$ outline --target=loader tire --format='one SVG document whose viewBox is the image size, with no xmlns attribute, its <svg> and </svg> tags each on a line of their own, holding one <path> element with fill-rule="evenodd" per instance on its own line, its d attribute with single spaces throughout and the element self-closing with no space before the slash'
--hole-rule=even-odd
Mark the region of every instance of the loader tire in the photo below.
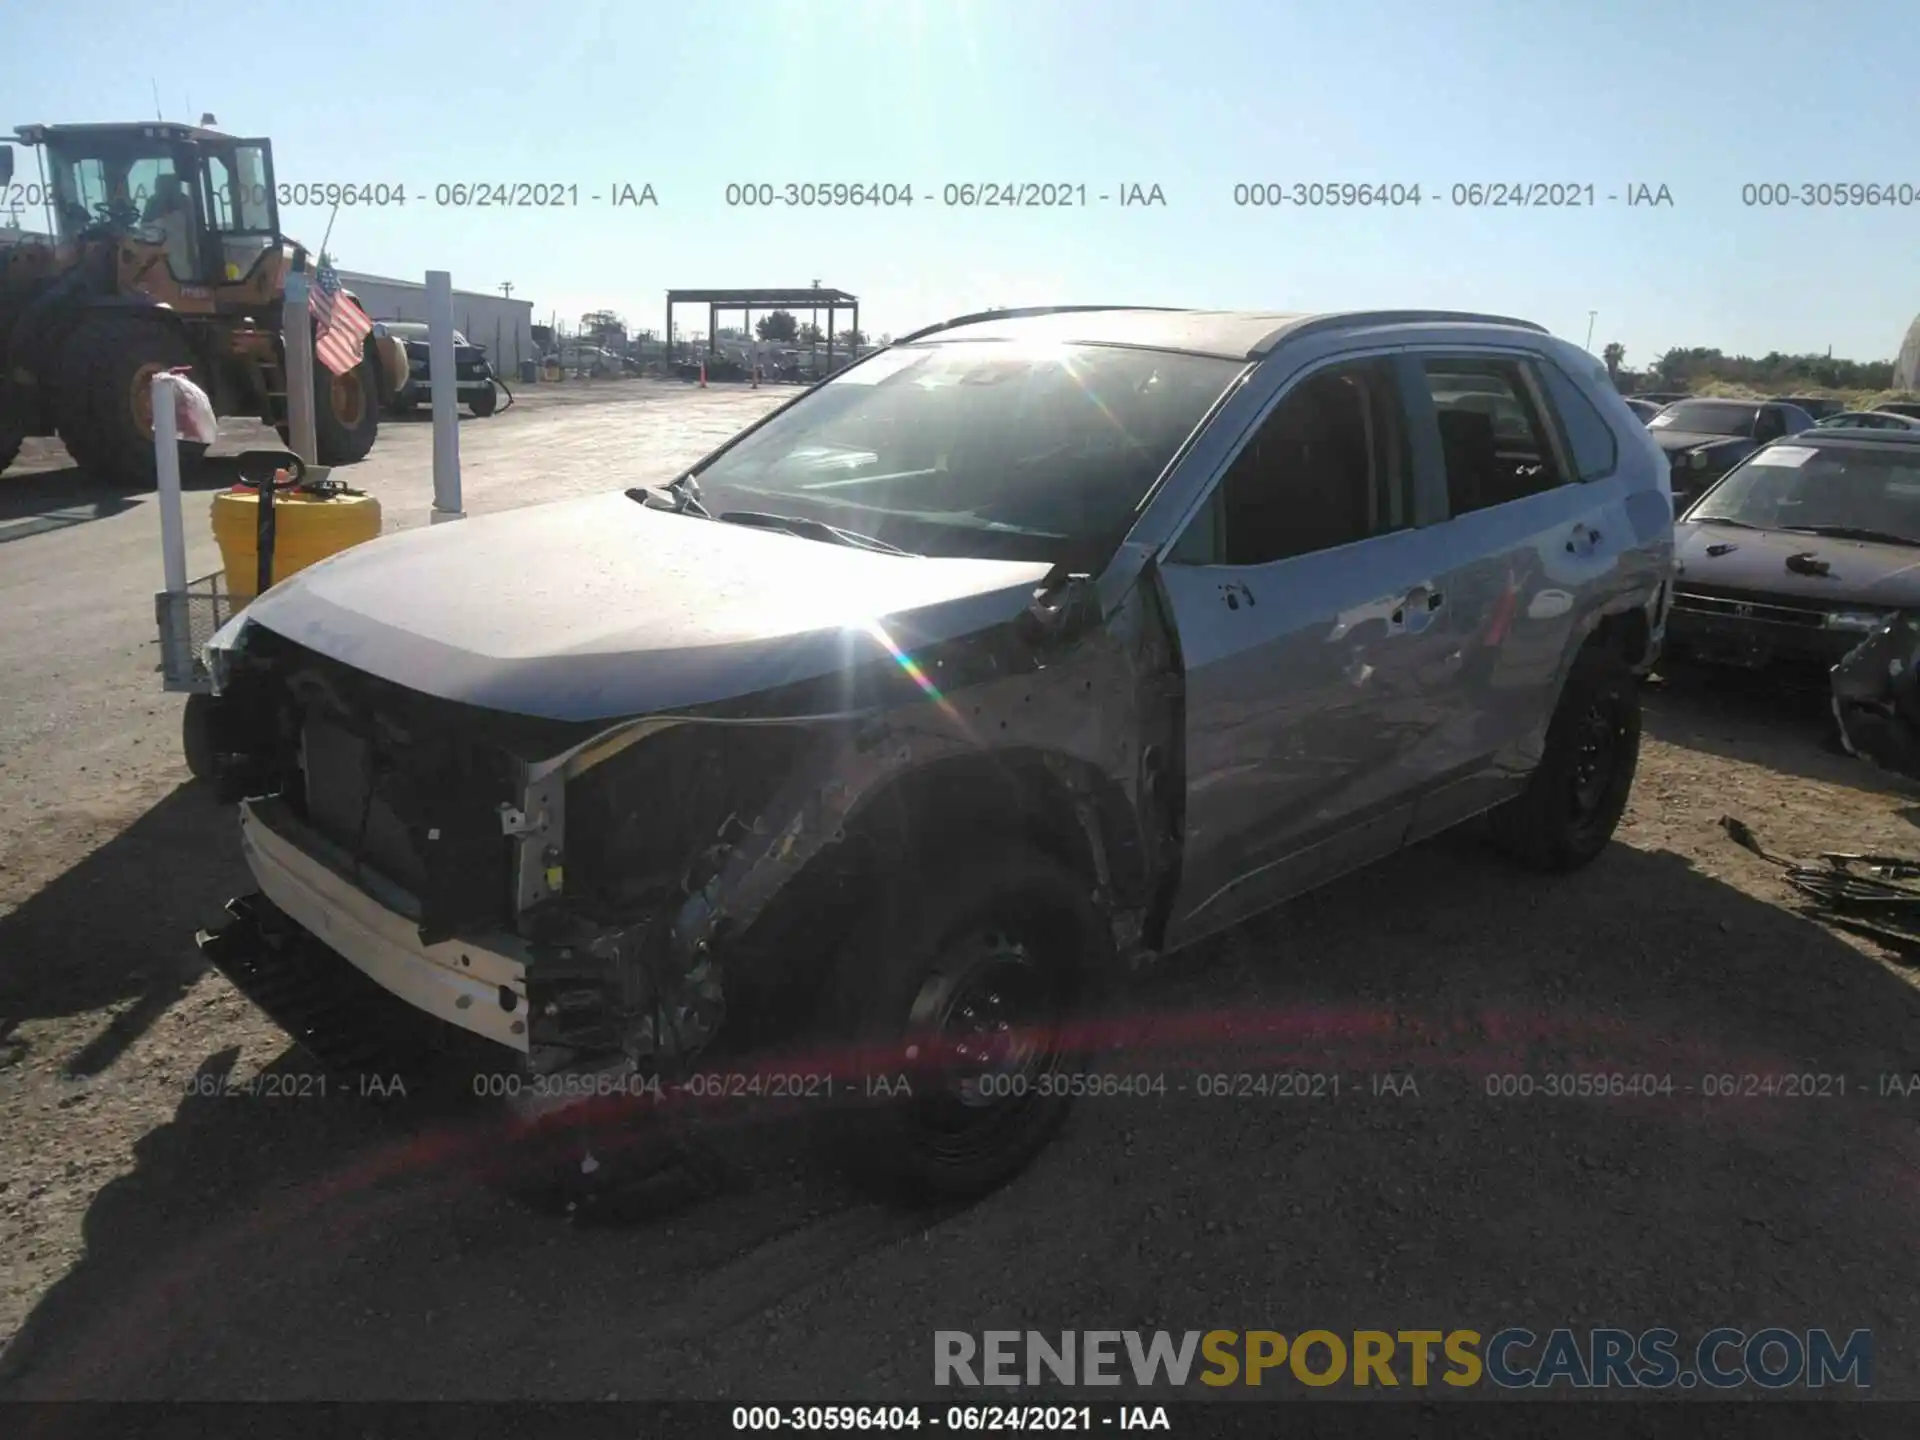
<svg viewBox="0 0 1920 1440">
<path fill-rule="evenodd" d="M 369 454 L 377 438 L 380 410 L 377 353 L 370 344 L 363 348 L 362 362 L 344 376 L 336 376 L 315 357 L 315 434 L 318 464 L 328 466 L 358 463 Z"/>
<path fill-rule="evenodd" d="M 55 400 L 56 429 L 75 464 L 92 478 L 105 484 L 146 489 L 156 485 L 150 390 L 152 375 L 163 369 L 186 368 L 189 377 L 204 385 L 207 380 L 187 339 L 166 322 L 131 313 L 98 312 L 85 318 L 65 343 L 58 367 Z M 198 442 L 180 441 L 179 452 L 182 478 L 187 481 L 198 470 L 208 447 Z"/>
</svg>

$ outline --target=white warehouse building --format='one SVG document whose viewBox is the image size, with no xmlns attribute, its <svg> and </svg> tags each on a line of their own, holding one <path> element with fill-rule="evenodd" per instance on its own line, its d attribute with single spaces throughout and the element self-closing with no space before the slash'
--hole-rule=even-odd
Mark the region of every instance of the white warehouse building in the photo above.
<svg viewBox="0 0 1920 1440">
<path fill-rule="evenodd" d="M 455 289 L 452 294 L 453 324 L 469 343 L 485 346 L 496 371 L 510 379 L 517 374 L 521 360 L 539 358 L 532 336 L 532 302 L 496 294 Z M 410 281 L 341 270 L 342 285 L 356 295 L 369 317 L 375 320 L 428 320 L 425 281 Z"/>
</svg>

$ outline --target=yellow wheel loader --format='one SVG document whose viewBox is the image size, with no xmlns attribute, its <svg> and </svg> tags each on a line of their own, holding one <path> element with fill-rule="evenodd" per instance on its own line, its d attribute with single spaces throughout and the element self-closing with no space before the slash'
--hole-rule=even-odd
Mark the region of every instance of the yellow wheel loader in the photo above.
<svg viewBox="0 0 1920 1440">
<path fill-rule="evenodd" d="M 107 484 L 140 487 L 155 483 L 150 384 L 156 370 L 182 368 L 212 398 L 217 415 L 256 416 L 288 438 L 285 350 L 281 333 L 285 278 L 308 263 L 306 252 L 280 232 L 271 142 L 231 136 L 207 127 L 157 121 L 119 124 L 31 125 L 0 141 L 0 190 L 46 213 L 46 234 L 0 231 L 0 470 L 13 461 L 24 437 L 59 435 L 77 466 Z M 315 361 L 316 461 L 339 466 L 363 459 L 375 441 L 380 413 L 407 378 L 407 356 L 400 342 L 369 335 L 360 364 L 342 377 Z M 16 157 L 28 151 L 38 158 L 38 176 L 15 175 Z M 182 463 L 191 471 L 205 447 L 182 442 Z"/>
</svg>

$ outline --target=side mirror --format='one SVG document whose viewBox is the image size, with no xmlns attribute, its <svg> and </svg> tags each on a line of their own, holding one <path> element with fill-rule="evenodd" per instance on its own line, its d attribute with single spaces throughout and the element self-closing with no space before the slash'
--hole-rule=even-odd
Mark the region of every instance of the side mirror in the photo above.
<svg viewBox="0 0 1920 1440">
<path fill-rule="evenodd" d="M 0 143 L 0 186 L 4 186 L 10 182 L 14 173 L 14 152 L 10 143 Z"/>
</svg>

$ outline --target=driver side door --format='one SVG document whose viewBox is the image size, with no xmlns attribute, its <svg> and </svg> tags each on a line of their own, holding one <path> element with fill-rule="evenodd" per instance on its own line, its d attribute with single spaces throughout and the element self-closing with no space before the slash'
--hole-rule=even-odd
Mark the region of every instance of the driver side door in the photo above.
<svg viewBox="0 0 1920 1440">
<path fill-rule="evenodd" d="M 1390 353 L 1335 359 L 1288 385 L 1224 464 L 1158 566 L 1158 582 L 1177 635 L 1185 686 L 1186 814 L 1182 872 L 1166 935 L 1169 948 L 1182 946 L 1398 848 L 1405 838 L 1430 756 L 1425 744 L 1441 722 L 1452 671 L 1435 647 L 1448 645 L 1441 537 L 1416 523 L 1430 507 L 1419 503 L 1398 369 Z"/>
</svg>

